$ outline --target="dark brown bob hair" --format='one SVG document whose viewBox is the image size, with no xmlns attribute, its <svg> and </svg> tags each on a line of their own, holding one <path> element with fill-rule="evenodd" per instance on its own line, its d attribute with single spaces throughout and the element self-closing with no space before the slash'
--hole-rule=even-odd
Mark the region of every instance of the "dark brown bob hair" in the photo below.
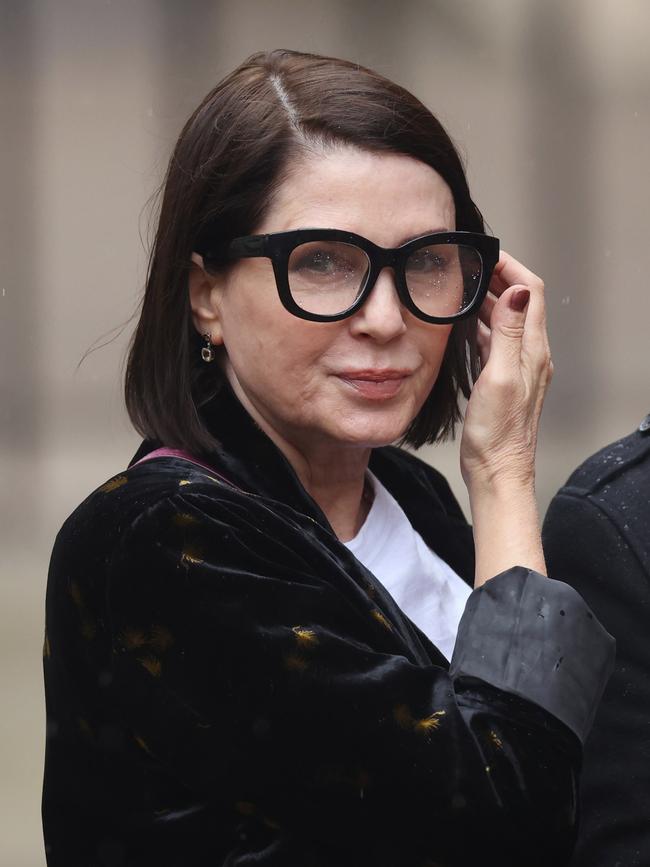
<svg viewBox="0 0 650 867">
<path fill-rule="evenodd" d="M 431 166 L 449 185 L 456 206 L 456 230 L 484 232 L 484 220 L 470 196 L 463 166 L 451 139 L 433 114 L 406 90 L 373 71 L 344 60 L 284 50 L 253 54 L 210 92 L 185 124 L 171 158 L 163 186 L 157 232 L 151 254 L 141 314 L 128 354 L 125 381 L 126 406 L 134 427 L 144 437 L 197 454 L 209 453 L 217 443 L 201 419 L 200 407 L 220 390 L 225 375 L 218 364 L 206 365 L 200 358 L 201 339 L 193 324 L 189 302 L 188 279 L 191 253 L 207 238 L 225 243 L 238 236 L 255 233 L 274 194 L 298 160 L 313 149 L 348 145 L 370 151 L 407 155 Z M 459 395 L 467 397 L 479 371 L 476 343 L 476 316 L 454 325 L 437 380 L 422 408 L 405 433 L 401 443 L 416 447 L 452 436 L 460 418 Z"/>
</svg>

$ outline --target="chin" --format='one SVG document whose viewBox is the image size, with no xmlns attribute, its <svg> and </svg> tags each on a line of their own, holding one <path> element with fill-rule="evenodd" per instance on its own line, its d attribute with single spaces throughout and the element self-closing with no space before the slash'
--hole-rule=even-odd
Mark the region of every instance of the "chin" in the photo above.
<svg viewBox="0 0 650 867">
<path fill-rule="evenodd" d="M 372 420 L 358 420 L 357 425 L 353 422 L 349 425 L 345 425 L 339 430 L 337 438 L 340 442 L 367 448 L 377 448 L 391 444 L 400 439 L 408 428 L 411 420 L 378 423 L 377 419 Z"/>
</svg>

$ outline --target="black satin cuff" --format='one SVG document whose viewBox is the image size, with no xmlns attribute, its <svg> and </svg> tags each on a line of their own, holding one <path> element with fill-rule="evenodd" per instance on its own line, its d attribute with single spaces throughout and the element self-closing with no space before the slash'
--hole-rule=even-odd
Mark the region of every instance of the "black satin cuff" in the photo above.
<svg viewBox="0 0 650 867">
<path fill-rule="evenodd" d="M 567 725 L 583 743 L 589 731 L 599 702 L 614 665 L 615 640 L 603 627 L 578 593 L 566 583 L 548 578 L 535 571 L 518 566 L 502 572 L 471 593 L 461 620 L 450 668 L 451 677 L 471 676 L 536 703 Z"/>
</svg>

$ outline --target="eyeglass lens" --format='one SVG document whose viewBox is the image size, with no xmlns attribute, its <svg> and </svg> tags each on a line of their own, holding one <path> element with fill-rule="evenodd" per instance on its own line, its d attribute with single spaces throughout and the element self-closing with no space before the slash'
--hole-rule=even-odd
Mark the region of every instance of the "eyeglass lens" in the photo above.
<svg viewBox="0 0 650 867">
<path fill-rule="evenodd" d="M 289 288 L 295 303 L 306 312 L 323 315 L 337 315 L 354 305 L 365 285 L 370 265 L 368 254 L 357 246 L 343 242 L 326 240 L 306 242 L 294 248 L 289 257 L 288 266 Z M 459 313 L 466 309 L 476 297 L 482 274 L 482 260 L 480 252 L 471 246 L 453 244 L 429 244 L 412 250 L 405 263 L 404 276 L 413 304 L 426 315 L 444 317 Z"/>
</svg>

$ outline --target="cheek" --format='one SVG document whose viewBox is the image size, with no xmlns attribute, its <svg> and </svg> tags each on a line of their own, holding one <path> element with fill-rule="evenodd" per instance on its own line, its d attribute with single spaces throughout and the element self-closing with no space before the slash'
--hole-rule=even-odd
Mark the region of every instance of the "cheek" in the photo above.
<svg viewBox="0 0 650 867">
<path fill-rule="evenodd" d="M 254 261 L 233 272 L 226 283 L 219 299 L 218 305 L 224 343 L 227 353 L 232 359 L 243 354 L 251 356 L 251 360 L 255 357 L 253 353 L 259 352 L 265 344 L 265 339 L 273 334 L 272 322 L 277 315 L 279 300 L 276 296 L 272 273 L 268 273 Z"/>
<path fill-rule="evenodd" d="M 419 334 L 419 348 L 427 369 L 429 373 L 435 377 L 440 369 L 450 337 L 452 329 L 452 325 L 437 325 L 433 326 L 429 325 Z"/>
<path fill-rule="evenodd" d="M 262 279 L 255 281 L 248 279 L 231 282 L 225 290 L 220 307 L 223 339 L 227 354 L 236 371 L 245 376 L 247 371 L 256 371 L 256 378 L 264 379 L 281 371 L 285 380 L 294 380 L 305 372 L 326 351 L 331 339 L 326 329 L 318 324 L 299 319 L 285 310 L 280 301 L 274 284 Z"/>
</svg>

